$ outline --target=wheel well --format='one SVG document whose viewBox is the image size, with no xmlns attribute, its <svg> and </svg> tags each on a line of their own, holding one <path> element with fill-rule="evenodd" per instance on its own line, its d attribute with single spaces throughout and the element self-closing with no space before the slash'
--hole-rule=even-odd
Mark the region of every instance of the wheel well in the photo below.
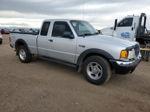
<svg viewBox="0 0 150 112">
<path fill-rule="evenodd" d="M 78 67 L 78 71 L 80 72 L 82 68 L 82 65 L 87 58 L 93 56 L 98 56 L 102 57 L 107 60 L 107 61 L 109 64 L 112 70 L 113 68 L 113 67 L 109 60 L 106 56 L 96 53 L 89 53 L 91 54 L 87 54 L 80 63 L 80 65 Z"/>
<path fill-rule="evenodd" d="M 90 53 L 92 54 L 87 54 L 84 58 L 82 62 L 82 63 L 89 57 L 94 56 L 98 56 L 102 57 L 108 61 L 109 63 L 109 59 L 106 57 L 100 54 L 96 53 Z"/>
<path fill-rule="evenodd" d="M 17 56 L 18 54 L 18 50 L 19 46 L 26 46 L 28 48 L 26 44 L 23 40 L 18 40 L 17 42 L 16 40 L 15 47 Z"/>
<path fill-rule="evenodd" d="M 19 46 L 25 45 L 25 43 L 21 41 L 17 41 L 19 42 L 16 42 L 15 46 L 16 50 Z"/>
</svg>

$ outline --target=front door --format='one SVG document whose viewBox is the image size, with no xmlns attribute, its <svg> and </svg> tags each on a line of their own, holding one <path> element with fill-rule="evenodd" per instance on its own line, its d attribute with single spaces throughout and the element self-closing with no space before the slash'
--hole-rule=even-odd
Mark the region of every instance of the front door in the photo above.
<svg viewBox="0 0 150 112">
<path fill-rule="evenodd" d="M 73 37 L 73 33 L 71 29 L 71 28 L 67 22 L 57 21 L 58 22 L 54 22 L 52 33 L 51 42 L 52 40 L 51 44 L 52 42 L 52 49 L 51 54 L 53 58 L 62 60 L 67 62 L 74 63 L 75 59 L 76 43 L 76 39 L 74 38 L 65 37 L 63 36 L 65 32 L 66 32 L 72 35 Z"/>
</svg>

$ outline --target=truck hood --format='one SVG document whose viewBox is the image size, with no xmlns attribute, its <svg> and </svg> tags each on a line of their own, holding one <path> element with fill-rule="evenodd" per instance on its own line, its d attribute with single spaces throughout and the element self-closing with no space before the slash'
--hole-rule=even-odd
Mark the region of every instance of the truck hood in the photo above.
<svg viewBox="0 0 150 112">
<path fill-rule="evenodd" d="M 89 41 L 93 41 L 94 43 L 94 41 L 99 43 L 103 43 L 111 45 L 114 45 L 122 47 L 126 47 L 135 46 L 133 45 L 137 44 L 137 42 L 126 40 L 115 37 L 103 35 L 94 35 L 96 36 L 92 36 L 84 37 Z"/>
</svg>

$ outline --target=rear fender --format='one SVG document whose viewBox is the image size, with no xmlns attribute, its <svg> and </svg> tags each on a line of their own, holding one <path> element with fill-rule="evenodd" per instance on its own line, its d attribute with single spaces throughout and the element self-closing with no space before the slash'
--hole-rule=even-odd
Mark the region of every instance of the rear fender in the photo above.
<svg viewBox="0 0 150 112">
<path fill-rule="evenodd" d="M 29 48 L 26 42 L 22 39 L 18 39 L 15 43 L 16 54 L 18 55 L 18 50 L 19 46 L 25 46 L 28 50 L 30 53 L 31 53 Z"/>
</svg>

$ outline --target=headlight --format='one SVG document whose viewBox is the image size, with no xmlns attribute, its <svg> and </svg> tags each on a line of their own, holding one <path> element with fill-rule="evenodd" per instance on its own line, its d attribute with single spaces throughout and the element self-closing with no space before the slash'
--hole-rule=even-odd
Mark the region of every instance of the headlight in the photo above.
<svg viewBox="0 0 150 112">
<path fill-rule="evenodd" d="M 129 51 L 128 59 L 132 59 L 135 58 L 135 50 L 133 49 Z"/>
</svg>

